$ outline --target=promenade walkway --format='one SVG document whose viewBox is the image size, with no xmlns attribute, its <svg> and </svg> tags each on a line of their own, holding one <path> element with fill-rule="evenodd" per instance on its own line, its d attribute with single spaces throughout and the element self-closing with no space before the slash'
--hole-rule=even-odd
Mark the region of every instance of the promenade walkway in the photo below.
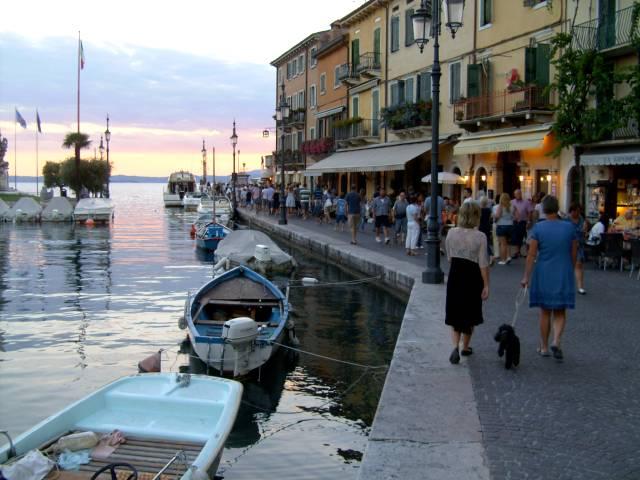
<svg viewBox="0 0 640 480">
<path fill-rule="evenodd" d="M 600 271 L 589 265 L 586 272 L 586 295 L 577 297 L 577 308 L 570 312 L 563 347 L 566 360 L 562 363 L 537 355 L 538 330 L 537 311 L 522 306 L 516 328 L 522 344 L 521 366 L 508 372 L 496 354 L 497 346 L 492 337 L 498 326 L 512 320 L 515 298 L 524 266 L 523 259 L 491 268 L 491 297 L 485 305 L 485 323 L 477 329 L 473 342 L 474 354 L 455 366 L 448 364 L 449 333 L 443 321 L 444 287 L 415 284 L 413 288 L 360 473 L 360 479 L 493 478 L 498 479 L 640 479 L 640 376 L 636 362 L 639 354 L 640 322 L 640 282 L 629 278 L 628 272 Z M 355 246 L 349 245 L 349 233 L 334 232 L 333 226 L 319 225 L 314 221 L 291 218 L 287 229 L 331 244 L 335 248 L 372 258 L 417 279 L 425 264 L 425 256 L 407 257 L 402 246 L 376 244 L 370 224 Z M 277 218 L 260 214 L 260 221 L 271 225 L 277 223 Z M 448 270 L 443 256 L 443 269 Z"/>
</svg>

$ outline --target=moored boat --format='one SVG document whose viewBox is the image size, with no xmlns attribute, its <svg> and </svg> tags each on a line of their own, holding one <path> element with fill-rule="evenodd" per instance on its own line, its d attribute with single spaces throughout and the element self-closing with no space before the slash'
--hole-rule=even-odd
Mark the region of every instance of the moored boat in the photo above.
<svg viewBox="0 0 640 480">
<path fill-rule="evenodd" d="M 89 478 L 101 469 L 125 462 L 136 470 L 136 476 L 145 472 L 144 478 L 150 478 L 166 467 L 165 472 L 183 480 L 214 478 L 226 440 L 233 426 L 241 400 L 243 386 L 236 381 L 201 375 L 159 373 L 134 375 L 122 378 L 100 389 L 45 420 L 15 439 L 13 453 L 9 445 L 0 448 L 0 463 L 6 463 L 13 457 L 24 455 L 35 449 L 46 450 L 71 432 L 92 432 L 98 435 L 118 431 L 126 438 L 126 442 L 105 459 L 97 460 L 94 456 L 88 464 L 80 465 L 79 478 Z M 132 472 L 122 467 L 114 467 L 117 471 Z M 113 471 L 111 478 L 117 478 Z"/>
<path fill-rule="evenodd" d="M 228 235 L 231 231 L 229 228 L 217 222 L 212 222 L 202 226 L 197 230 L 195 235 L 196 241 L 196 245 L 200 248 L 212 251 L 215 251 L 220 241 Z"/>
<path fill-rule="evenodd" d="M 40 220 L 40 216 L 43 208 L 31 197 L 21 197 L 4 215 L 5 220 L 19 222 L 35 222 Z"/>
<path fill-rule="evenodd" d="M 193 210 L 197 209 L 200 204 L 201 196 L 202 198 L 202 193 L 198 191 L 192 192 L 186 192 L 182 200 L 182 206 L 187 210 Z"/>
<path fill-rule="evenodd" d="M 264 233 L 256 230 L 244 229 L 233 231 L 221 241 L 216 251 L 217 260 L 227 259 L 231 265 L 245 265 L 263 274 L 289 274 L 296 268 L 296 261 L 292 256 L 285 252 L 268 236 Z"/>
<path fill-rule="evenodd" d="M 114 207 L 112 200 L 108 198 L 84 198 L 78 202 L 74 210 L 74 219 L 78 222 L 85 222 L 89 220 L 96 222 L 109 223 L 113 217 Z"/>
<path fill-rule="evenodd" d="M 225 272 L 206 283 L 193 295 L 189 295 L 185 303 L 184 317 L 180 323 L 180 327 L 188 329 L 188 334 L 194 350 L 200 359 L 220 372 L 236 376 L 245 374 L 263 365 L 274 354 L 278 347 L 274 342 L 281 343 L 289 326 L 289 310 L 288 299 L 272 282 L 246 266 L 239 266 Z"/>
<path fill-rule="evenodd" d="M 178 171 L 171 174 L 168 179 L 166 188 L 163 193 L 163 198 L 165 207 L 183 207 L 183 197 L 189 192 L 196 192 L 196 181 L 194 176 L 192 173 L 184 171 Z"/>
<path fill-rule="evenodd" d="M 62 222 L 71 221 L 73 218 L 74 209 L 69 200 L 65 197 L 53 197 L 48 202 L 41 214 L 41 220 L 43 221 Z"/>
</svg>

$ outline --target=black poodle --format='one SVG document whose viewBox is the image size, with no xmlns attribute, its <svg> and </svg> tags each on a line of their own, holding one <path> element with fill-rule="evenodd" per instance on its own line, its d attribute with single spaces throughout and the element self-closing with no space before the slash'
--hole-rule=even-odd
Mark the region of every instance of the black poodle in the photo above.
<svg viewBox="0 0 640 480">
<path fill-rule="evenodd" d="M 520 359 L 520 342 L 518 336 L 516 335 L 513 327 L 504 323 L 499 328 L 493 339 L 499 343 L 498 355 L 501 357 L 505 354 L 505 368 L 509 369 L 513 366 L 518 366 Z"/>
</svg>

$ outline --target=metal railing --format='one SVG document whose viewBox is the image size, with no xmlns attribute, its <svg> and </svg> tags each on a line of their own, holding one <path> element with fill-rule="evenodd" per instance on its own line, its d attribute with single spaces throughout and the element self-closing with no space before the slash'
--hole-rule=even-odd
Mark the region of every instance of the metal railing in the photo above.
<svg viewBox="0 0 640 480">
<path fill-rule="evenodd" d="M 337 71 L 337 77 L 339 81 L 342 81 L 349 78 L 354 78 L 355 74 L 354 76 L 352 66 L 350 63 L 346 63 L 339 65 Z"/>
<path fill-rule="evenodd" d="M 551 103 L 549 95 L 544 92 L 544 88 L 535 86 L 529 86 L 521 89 L 512 91 L 506 90 L 499 92 L 495 92 L 489 95 L 475 97 L 458 101 L 454 106 L 454 120 L 459 123 L 460 122 L 492 117 L 501 116 L 534 110 L 551 110 Z"/>
<path fill-rule="evenodd" d="M 380 53 L 372 52 L 362 54 L 359 58 L 359 62 L 355 66 L 355 70 L 359 73 L 371 71 L 379 71 L 381 68 Z"/>
<path fill-rule="evenodd" d="M 305 111 L 292 111 L 294 112 L 290 112 L 290 114 L 288 118 L 288 123 L 293 124 L 297 124 L 304 123 L 305 121 Z"/>
<path fill-rule="evenodd" d="M 632 38 L 633 18 L 633 7 L 629 7 L 618 11 L 613 15 L 602 16 L 584 23 L 574 26 L 572 31 L 573 37 L 573 48 L 581 50 L 601 50 L 624 45 L 630 43 Z"/>
<path fill-rule="evenodd" d="M 380 119 L 362 119 L 359 121 L 345 126 L 335 127 L 334 132 L 334 137 L 337 141 L 354 139 L 358 138 L 377 137 L 380 132 Z"/>
</svg>

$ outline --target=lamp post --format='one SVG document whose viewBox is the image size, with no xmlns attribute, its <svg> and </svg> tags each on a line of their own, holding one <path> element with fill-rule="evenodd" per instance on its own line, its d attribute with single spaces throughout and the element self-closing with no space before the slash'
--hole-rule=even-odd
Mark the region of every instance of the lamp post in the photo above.
<svg viewBox="0 0 640 480">
<path fill-rule="evenodd" d="M 284 156 L 285 148 L 285 122 L 289 115 L 290 107 L 286 100 L 284 80 L 281 85 L 281 95 L 280 102 L 276 109 L 276 121 L 279 122 L 282 128 L 281 139 L 281 177 L 280 200 L 280 218 L 278 223 L 281 225 L 286 225 L 287 221 L 285 199 L 285 160 Z"/>
<path fill-rule="evenodd" d="M 461 27 L 464 7 L 464 0 L 425 0 L 421 0 L 420 8 L 411 16 L 412 20 L 415 42 L 418 46 L 421 54 L 430 37 L 433 37 L 434 56 L 431 74 L 432 94 L 432 136 L 431 159 L 431 189 L 427 236 L 427 267 L 422 276 L 423 283 L 434 284 L 441 284 L 444 280 L 444 274 L 440 266 L 440 242 L 437 204 L 439 145 L 439 100 L 441 69 L 439 58 L 439 38 L 441 27 L 440 15 L 441 1 L 445 3 L 446 26 L 450 29 L 453 39 L 457 30 Z M 427 9 L 430 2 L 431 12 Z"/>
<path fill-rule="evenodd" d="M 233 149 L 233 160 L 232 183 L 232 205 L 233 209 L 232 216 L 233 221 L 235 222 L 237 213 L 236 183 L 236 148 L 238 140 L 238 137 L 236 133 L 236 123 L 234 119 L 233 124 L 233 130 L 232 135 L 230 138 Z"/>
<path fill-rule="evenodd" d="M 110 198 L 110 191 L 109 186 L 111 169 L 109 153 L 109 145 L 110 141 L 111 133 L 109 129 L 109 117 L 107 113 L 106 122 L 107 127 L 104 133 L 104 135 L 106 142 L 106 150 L 107 172 L 106 198 Z"/>
<path fill-rule="evenodd" d="M 103 137 L 101 134 L 100 141 L 99 149 L 100 153 L 100 160 L 103 161 L 103 155 L 105 148 L 103 144 Z"/>
<path fill-rule="evenodd" d="M 202 155 L 203 169 L 203 174 L 200 182 L 201 186 L 201 191 L 204 191 L 206 186 L 207 180 L 206 181 L 207 176 L 206 171 L 207 173 L 207 151 L 205 145 L 205 140 L 203 139 L 202 149 L 201 151 Z"/>
</svg>

